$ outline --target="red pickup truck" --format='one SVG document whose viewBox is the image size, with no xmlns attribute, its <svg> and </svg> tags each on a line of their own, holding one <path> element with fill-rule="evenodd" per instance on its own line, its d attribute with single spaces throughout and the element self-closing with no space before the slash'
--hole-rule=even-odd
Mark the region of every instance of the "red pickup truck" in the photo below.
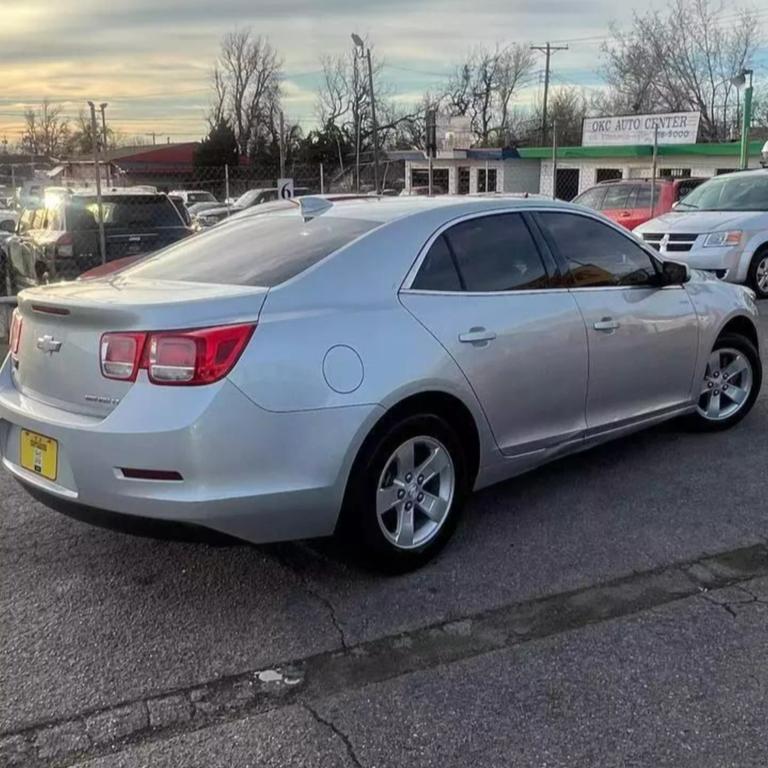
<svg viewBox="0 0 768 768">
<path fill-rule="evenodd" d="M 652 193 L 652 182 L 648 180 L 619 180 L 603 182 L 582 192 L 572 202 L 597 210 L 612 220 L 631 230 L 656 216 L 671 211 L 674 204 L 707 179 L 694 177 L 670 179 L 655 179 L 655 193 Z M 655 200 L 652 210 L 652 196 Z"/>
</svg>

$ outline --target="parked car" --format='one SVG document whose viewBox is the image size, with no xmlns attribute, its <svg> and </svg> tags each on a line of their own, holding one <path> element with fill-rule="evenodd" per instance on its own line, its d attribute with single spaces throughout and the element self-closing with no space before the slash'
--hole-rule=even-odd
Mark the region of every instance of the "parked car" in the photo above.
<svg viewBox="0 0 768 768">
<path fill-rule="evenodd" d="M 635 233 L 664 256 L 684 262 L 690 266 L 707 271 L 722 280 L 747 284 L 762 298 L 768 298 L 768 168 L 717 176 L 698 187 L 676 205 L 674 211 L 647 222 L 636 229 Z"/>
<path fill-rule="evenodd" d="M 655 183 L 650 180 L 620 180 L 603 182 L 586 190 L 576 197 L 573 202 L 599 211 L 605 216 L 631 230 L 657 215 L 670 211 L 683 198 L 691 191 L 704 182 L 705 178 L 690 177 L 673 179 L 657 179 Z"/>
<path fill-rule="evenodd" d="M 272 201 L 277 200 L 278 192 L 277 188 L 251 189 L 244 193 L 231 205 L 226 205 L 205 210 L 195 216 L 194 221 L 196 228 L 201 229 L 211 226 L 234 214 L 251 207 Z M 294 196 L 307 194 L 308 188 L 294 188 Z"/>
<path fill-rule="evenodd" d="M 97 199 L 93 193 L 77 193 L 57 198 L 51 207 L 25 209 L 20 217 L 15 234 L 5 242 L 12 282 L 17 290 L 48 281 L 75 278 L 83 272 L 101 263 Z M 154 251 L 189 235 L 191 231 L 184 223 L 170 199 L 164 194 L 135 193 L 124 190 L 119 192 L 104 192 L 102 204 L 107 261 Z"/>
<path fill-rule="evenodd" d="M 107 525 L 193 524 L 259 543 L 340 533 L 373 563 L 398 570 L 420 565 L 452 535 L 468 493 L 548 461 L 674 417 L 685 417 L 696 430 L 723 430 L 745 417 L 759 393 L 762 371 L 754 294 L 662 258 L 625 230 L 582 207 L 548 200 L 499 198 L 376 198 L 319 204 L 310 197 L 289 209 L 226 223 L 151 256 L 108 280 L 47 285 L 22 292 L 13 321 L 9 356 L 0 372 L 1 462 L 31 494 L 53 508 Z"/>
<path fill-rule="evenodd" d="M 182 199 L 184 204 L 188 206 L 199 203 L 211 203 L 220 205 L 212 193 L 204 190 L 171 190 L 168 194 Z"/>
<path fill-rule="evenodd" d="M 199 202 L 187 206 L 187 209 L 191 217 L 194 217 L 203 211 L 221 207 L 223 205 L 218 202 Z"/>
<path fill-rule="evenodd" d="M 17 210 L 4 208 L 0 207 L 0 233 L 10 233 L 14 232 L 19 217 L 19 213 Z"/>
<path fill-rule="evenodd" d="M 430 191 L 428 184 L 423 186 L 413 186 L 408 189 L 403 189 L 399 194 L 399 196 L 428 196 Z M 433 184 L 432 187 L 432 195 L 442 195 L 446 194 L 446 190 L 439 185 Z"/>
</svg>

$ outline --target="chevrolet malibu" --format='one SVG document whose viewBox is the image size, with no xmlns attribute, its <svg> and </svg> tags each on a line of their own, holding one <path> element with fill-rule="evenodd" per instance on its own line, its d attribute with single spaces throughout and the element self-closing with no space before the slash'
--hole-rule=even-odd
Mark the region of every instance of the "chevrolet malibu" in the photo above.
<svg viewBox="0 0 768 768">
<path fill-rule="evenodd" d="M 451 537 L 468 493 L 554 459 L 676 416 L 698 430 L 720 430 L 734 425 L 749 412 L 759 392 L 762 371 L 753 292 L 668 261 L 602 216 L 570 204 L 499 196 L 494 198 L 389 198 L 333 202 L 309 197 L 290 209 L 231 223 L 167 248 L 110 278 L 37 287 L 21 293 L 11 332 L 9 355 L 0 372 L 0 450 L 4 466 L 31 494 L 54 509 L 110 525 L 144 522 L 208 528 L 257 543 L 340 533 L 380 566 L 399 571 L 422 564 Z"/>
</svg>

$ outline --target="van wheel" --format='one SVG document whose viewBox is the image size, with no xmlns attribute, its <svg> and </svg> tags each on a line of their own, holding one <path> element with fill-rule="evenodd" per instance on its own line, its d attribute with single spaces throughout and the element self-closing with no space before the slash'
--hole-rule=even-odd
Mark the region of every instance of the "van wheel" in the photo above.
<svg viewBox="0 0 768 768">
<path fill-rule="evenodd" d="M 456 432 L 446 421 L 436 415 L 417 415 L 408 417 L 392 425 L 368 446 L 364 446 L 352 469 L 339 527 L 339 531 L 349 553 L 363 555 L 363 563 L 391 573 L 401 573 L 421 566 L 437 554 L 447 542 L 456 527 L 468 493 L 468 462 Z"/>
<path fill-rule="evenodd" d="M 708 360 L 695 413 L 690 416 L 688 424 L 698 431 L 718 431 L 730 428 L 743 419 L 752 408 L 759 393 L 762 381 L 762 368 L 758 353 L 753 344 L 745 337 L 735 334 L 725 334 L 718 339 Z"/>
<path fill-rule="evenodd" d="M 763 248 L 754 255 L 748 274 L 748 284 L 756 293 L 759 298 L 763 299 L 768 298 L 768 248 Z"/>
</svg>

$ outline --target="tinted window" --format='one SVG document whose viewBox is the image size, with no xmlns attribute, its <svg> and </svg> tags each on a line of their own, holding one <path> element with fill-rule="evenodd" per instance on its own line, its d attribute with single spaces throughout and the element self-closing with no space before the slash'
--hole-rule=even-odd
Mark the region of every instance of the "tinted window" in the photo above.
<svg viewBox="0 0 768 768">
<path fill-rule="evenodd" d="M 127 270 L 123 274 L 144 279 L 173 280 L 220 284 L 274 286 L 296 275 L 376 226 L 377 222 L 362 220 L 320 216 L 306 221 L 298 215 L 285 215 L 273 214 L 229 222 L 226 226 L 215 227 L 160 251 L 153 257 Z"/>
<path fill-rule="evenodd" d="M 550 213 L 540 213 L 540 220 L 545 231 L 567 264 L 572 283 L 577 287 L 627 285 L 646 285 L 655 277 L 656 273 L 650 256 L 629 237 L 596 220 L 572 214 Z"/>
<path fill-rule="evenodd" d="M 548 279 L 535 243 L 522 217 L 518 214 L 504 214 L 472 219 L 456 225 L 446 232 L 447 241 L 455 256 L 457 265 L 466 290 L 481 292 L 539 288 L 548 286 Z"/>
<path fill-rule="evenodd" d="M 181 226 L 183 223 L 172 202 L 166 196 L 148 195 L 110 195 L 102 200 L 102 214 L 105 228 L 121 228 Z M 73 200 L 67 213 L 67 220 L 71 229 L 84 228 L 92 228 L 99 220 L 99 206 L 95 197 L 82 197 Z"/>
<path fill-rule="evenodd" d="M 628 184 L 614 184 L 606 186 L 606 194 L 601 207 L 604 210 L 610 210 L 626 208 L 628 204 L 629 193 L 632 191 L 632 185 Z"/>
<path fill-rule="evenodd" d="M 632 202 L 632 207 L 642 209 L 651 208 L 652 186 L 651 184 L 640 184 L 635 187 L 636 192 Z M 657 183 L 655 191 L 655 198 L 657 205 L 661 193 L 662 185 Z"/>
<path fill-rule="evenodd" d="M 710 179 L 689 193 L 680 204 L 680 208 L 684 210 L 690 209 L 728 211 L 768 211 L 768 174 L 761 172 L 752 172 L 744 174 L 725 175 Z"/>
<path fill-rule="evenodd" d="M 428 252 L 412 285 L 413 289 L 443 291 L 458 291 L 462 290 L 461 282 L 451 253 L 444 237 L 440 236 L 433 244 Z"/>
<path fill-rule="evenodd" d="M 593 209 L 599 209 L 605 196 L 605 187 L 595 187 L 586 191 L 574 199 L 573 202 Z"/>
</svg>

